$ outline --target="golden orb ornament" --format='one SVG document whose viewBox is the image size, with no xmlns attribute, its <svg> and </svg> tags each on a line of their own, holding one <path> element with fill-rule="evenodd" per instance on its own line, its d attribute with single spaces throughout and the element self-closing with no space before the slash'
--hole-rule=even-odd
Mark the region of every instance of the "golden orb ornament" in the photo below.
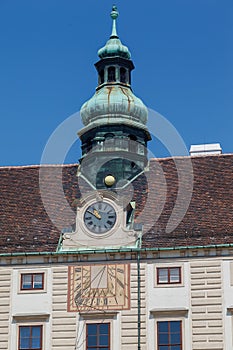
<svg viewBox="0 0 233 350">
<path fill-rule="evenodd" d="M 106 186 L 110 187 L 114 185 L 116 180 L 114 176 L 110 175 L 107 175 L 104 180 L 104 181 L 106 185 Z"/>
</svg>

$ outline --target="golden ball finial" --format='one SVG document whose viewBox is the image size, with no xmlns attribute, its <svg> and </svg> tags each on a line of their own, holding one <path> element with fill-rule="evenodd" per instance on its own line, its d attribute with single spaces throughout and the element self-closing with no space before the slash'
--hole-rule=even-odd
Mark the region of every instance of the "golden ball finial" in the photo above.
<svg viewBox="0 0 233 350">
<path fill-rule="evenodd" d="M 112 175 L 107 175 L 104 180 L 104 181 L 106 185 L 106 186 L 110 187 L 114 185 L 116 181 L 115 177 Z"/>
</svg>

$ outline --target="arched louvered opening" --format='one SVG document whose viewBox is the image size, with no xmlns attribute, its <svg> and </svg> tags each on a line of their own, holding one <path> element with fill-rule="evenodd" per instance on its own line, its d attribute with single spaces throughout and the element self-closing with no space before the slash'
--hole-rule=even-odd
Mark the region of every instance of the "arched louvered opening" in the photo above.
<svg viewBox="0 0 233 350">
<path fill-rule="evenodd" d="M 89 152 L 92 148 L 92 139 L 90 138 L 89 137 L 86 141 L 86 152 Z"/>
<path fill-rule="evenodd" d="M 104 82 L 104 70 L 102 69 L 99 74 L 99 84 L 103 84 Z"/>
<path fill-rule="evenodd" d="M 116 76 L 115 67 L 109 67 L 108 70 L 108 82 L 112 82 L 116 81 Z"/>
<path fill-rule="evenodd" d="M 125 83 L 127 83 L 127 70 L 125 68 L 121 67 L 120 70 L 120 82 Z"/>
<path fill-rule="evenodd" d="M 114 134 L 112 133 L 108 133 L 104 135 L 105 139 L 104 146 L 106 150 L 111 150 L 109 149 L 113 150 L 115 147 L 115 145 Z"/>
<path fill-rule="evenodd" d="M 129 151 L 132 152 L 136 152 L 137 148 L 137 144 L 136 140 L 137 142 L 137 138 L 136 136 L 131 134 L 131 135 L 128 136 L 129 140 Z"/>
</svg>

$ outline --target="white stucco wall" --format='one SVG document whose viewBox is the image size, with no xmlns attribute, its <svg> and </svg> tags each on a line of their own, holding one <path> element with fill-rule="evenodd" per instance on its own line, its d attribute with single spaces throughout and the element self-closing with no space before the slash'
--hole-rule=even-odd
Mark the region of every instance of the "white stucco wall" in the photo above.
<svg viewBox="0 0 233 350">
<path fill-rule="evenodd" d="M 233 260 L 231 259 L 224 259 L 222 263 L 222 270 L 223 292 L 223 318 L 224 322 L 225 344 L 225 348 L 226 350 L 231 349 L 233 349 L 233 337 L 232 333 L 233 323 L 233 312 L 232 314 L 233 308 Z M 228 310 L 228 308 L 232 308 L 232 311 Z"/>
<path fill-rule="evenodd" d="M 51 269 L 40 266 L 29 268 L 27 267 L 23 268 L 14 268 L 13 271 L 12 276 L 11 303 L 11 317 L 10 324 L 11 322 L 10 333 L 10 349 L 17 349 L 18 333 L 18 329 L 19 325 L 34 325 L 38 324 L 43 325 L 43 348 L 47 349 L 51 348 L 50 340 L 51 326 L 51 317 L 52 301 L 52 296 Z M 44 282 L 45 280 L 44 291 L 20 291 L 20 273 L 45 273 Z M 36 317 L 32 318 L 34 314 Z M 34 319 L 37 319 L 36 323 Z M 29 318 L 28 315 L 31 315 Z"/>
<path fill-rule="evenodd" d="M 184 349 L 188 350 L 192 350 L 191 345 L 191 332 L 190 309 L 190 292 L 189 269 L 189 262 L 181 260 L 175 260 L 171 262 L 171 260 L 162 260 L 148 263 L 147 268 L 147 290 L 148 312 L 148 331 L 150 342 L 148 345 L 148 349 L 156 349 L 156 320 L 183 320 L 183 337 Z M 179 285 L 156 285 L 156 267 L 181 267 L 182 279 L 182 283 Z M 165 310 L 161 314 L 162 316 L 158 318 L 151 313 L 152 310 Z M 186 315 L 180 315 L 178 310 L 187 310 Z M 171 310 L 171 315 L 166 316 L 165 312 L 166 310 L 170 312 Z"/>
</svg>

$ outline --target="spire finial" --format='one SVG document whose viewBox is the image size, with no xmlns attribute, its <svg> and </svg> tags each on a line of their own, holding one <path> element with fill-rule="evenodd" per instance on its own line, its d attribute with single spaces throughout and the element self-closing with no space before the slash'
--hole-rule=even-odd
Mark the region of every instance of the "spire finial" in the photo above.
<svg viewBox="0 0 233 350">
<path fill-rule="evenodd" d="M 110 37 L 111 38 L 118 38 L 117 32 L 116 29 L 116 20 L 119 14 L 118 9 L 117 11 L 117 6 L 113 5 L 111 13 L 111 17 L 113 21 L 112 29 L 112 33 Z"/>
</svg>

